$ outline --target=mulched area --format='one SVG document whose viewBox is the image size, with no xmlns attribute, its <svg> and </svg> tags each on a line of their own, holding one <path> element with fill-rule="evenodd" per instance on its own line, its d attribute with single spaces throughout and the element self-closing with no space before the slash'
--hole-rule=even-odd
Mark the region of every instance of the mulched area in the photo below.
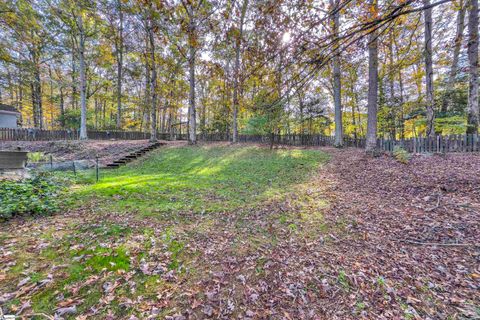
<svg viewBox="0 0 480 320">
<path fill-rule="evenodd" d="M 152 218 L 135 219 L 112 213 L 100 216 L 92 208 L 34 220 L 16 219 L 0 226 L 0 231 L 9 235 L 3 242 L 0 258 L 2 265 L 14 265 L 17 242 L 21 242 L 32 254 L 48 246 L 48 240 L 38 235 L 55 225 L 57 238 L 67 233 L 78 220 L 85 226 L 108 222 L 127 225 L 134 230 L 131 237 L 112 240 L 109 246 L 125 246 L 137 248 L 146 241 L 152 240 L 150 251 L 126 273 L 103 273 L 88 280 L 99 284 L 105 290 L 96 307 L 77 315 L 80 319 L 99 317 L 100 311 L 108 309 L 109 301 L 116 299 L 136 312 L 129 319 L 362 319 L 479 319 L 480 310 L 480 154 L 460 154 L 416 156 L 406 165 L 388 156 L 372 158 L 355 149 L 321 149 L 331 154 L 331 162 L 319 170 L 317 175 L 285 196 L 248 211 L 201 215 L 181 214 L 181 218 L 187 222 L 183 228 L 177 221 L 159 222 Z M 160 238 L 167 227 L 177 227 L 175 237 L 184 242 L 188 261 L 185 275 L 166 270 L 167 253 L 155 238 Z M 134 274 L 159 274 L 164 284 L 153 298 L 116 296 L 122 286 L 135 287 Z M 28 313 L 28 290 L 41 290 L 34 286 L 27 289 L 19 285 L 16 292 L 0 292 L 0 303 L 14 297 L 24 297 L 25 313 Z M 59 302 L 63 308 L 70 308 L 83 298 L 74 294 L 67 303 Z M 148 238 L 142 230 L 146 227 L 153 228 L 152 238 Z M 96 238 L 92 232 L 86 232 L 87 244 Z M 129 254 L 136 256 L 138 249 L 132 249 Z"/>
</svg>

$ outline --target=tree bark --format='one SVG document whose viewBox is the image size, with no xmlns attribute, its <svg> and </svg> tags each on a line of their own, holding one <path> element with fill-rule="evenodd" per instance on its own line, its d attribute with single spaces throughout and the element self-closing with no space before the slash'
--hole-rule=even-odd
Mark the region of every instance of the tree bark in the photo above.
<svg viewBox="0 0 480 320">
<path fill-rule="evenodd" d="M 460 52 L 463 39 L 463 34 L 465 27 L 465 18 L 466 6 L 463 0 L 460 0 L 459 5 L 460 7 L 457 16 L 457 25 L 455 41 L 452 62 L 451 69 L 449 73 L 446 85 L 446 91 L 442 103 L 442 107 L 441 112 L 444 113 L 448 112 L 452 99 L 453 88 L 455 83 L 455 78 L 457 74 Z"/>
<path fill-rule="evenodd" d="M 72 55 L 71 59 L 72 67 L 71 81 L 72 81 L 71 87 L 72 91 L 71 103 L 72 109 L 77 109 L 77 84 L 76 71 L 77 73 L 76 67 L 76 63 L 75 58 L 76 54 L 75 41 L 72 35 Z"/>
<path fill-rule="evenodd" d="M 33 102 L 37 117 L 36 125 L 39 129 L 43 129 L 44 127 L 43 111 L 42 100 L 42 93 L 41 82 L 39 66 L 35 62 L 36 66 L 34 68 L 34 100 Z"/>
<path fill-rule="evenodd" d="M 467 114 L 467 134 L 478 134 L 479 116 L 478 85 L 478 25 L 479 21 L 478 14 L 478 0 L 470 0 L 469 7 L 468 29 L 469 33 L 468 49 L 469 69 L 469 90 Z"/>
<path fill-rule="evenodd" d="M 122 0 L 117 0 L 117 9 L 119 16 L 119 22 L 118 39 L 115 40 L 116 49 L 117 65 L 117 114 L 116 125 L 117 129 L 121 129 L 122 111 L 122 82 L 123 60 L 123 50 L 124 46 L 123 39 L 123 17 L 122 4 Z"/>
<path fill-rule="evenodd" d="M 393 42 L 394 34 L 394 30 L 392 30 L 389 35 L 388 52 L 389 50 L 389 75 L 388 75 L 390 95 L 389 100 L 390 100 L 389 107 L 389 115 L 391 120 L 390 127 L 390 139 L 395 140 L 396 138 L 396 114 L 397 116 L 396 109 L 395 82 L 395 72 L 394 53 Z"/>
<path fill-rule="evenodd" d="M 432 27 L 433 23 L 432 18 L 432 9 L 431 7 L 424 10 L 424 15 L 425 31 L 424 35 L 425 41 L 424 45 L 426 81 L 426 106 L 427 122 L 426 135 L 431 137 L 435 136 L 434 123 L 435 114 L 434 113 L 433 69 L 432 56 Z M 430 6 L 430 0 L 423 0 L 424 6 Z"/>
<path fill-rule="evenodd" d="M 147 29 L 150 48 L 150 77 L 151 85 L 150 83 L 151 97 L 151 102 L 150 111 L 151 115 L 150 124 L 150 141 L 157 141 L 157 105 L 157 75 L 155 57 L 155 47 L 153 27 L 153 17 L 150 11 L 148 19 L 148 25 Z"/>
<path fill-rule="evenodd" d="M 188 136 L 188 140 L 190 144 L 196 144 L 196 117 L 195 94 L 195 56 L 196 52 L 195 45 L 195 29 L 193 17 L 190 13 L 189 34 L 188 32 L 189 40 L 189 55 L 188 59 L 189 71 L 189 83 L 190 87 L 189 96 L 189 107 Z"/>
<path fill-rule="evenodd" d="M 340 57 L 340 52 L 338 46 L 338 36 L 340 20 L 340 14 L 338 8 L 339 4 L 338 0 L 335 1 L 331 0 L 331 5 L 335 10 L 333 17 L 333 34 L 335 43 L 333 61 L 333 84 L 334 100 L 335 122 L 335 140 L 334 145 L 337 147 L 343 147 L 343 131 L 342 114 L 341 91 L 341 80 Z"/>
<path fill-rule="evenodd" d="M 369 54 L 369 75 L 368 84 L 369 82 L 367 105 L 367 124 L 366 147 L 366 152 L 375 152 L 377 147 L 377 114 L 378 92 L 378 56 L 377 33 L 378 32 L 372 31 L 369 36 L 368 52 Z M 372 0 L 371 5 L 376 12 L 377 10 L 377 0 Z"/>
<path fill-rule="evenodd" d="M 33 79 L 31 84 L 32 98 L 32 103 L 33 115 L 34 127 L 41 129 L 43 129 L 43 115 L 42 96 L 42 92 L 40 70 L 40 57 L 38 51 L 34 48 L 29 48 L 29 54 L 30 54 Z"/>
<path fill-rule="evenodd" d="M 87 113 L 86 78 L 85 50 L 85 29 L 84 29 L 82 13 L 80 11 L 77 18 L 78 19 L 79 39 L 79 48 L 80 80 L 81 107 L 80 135 L 79 136 L 80 140 L 84 140 L 88 139 L 87 132 Z"/>
<path fill-rule="evenodd" d="M 50 106 L 50 122 L 51 120 L 50 126 L 53 131 L 54 127 L 54 113 L 53 115 L 54 110 L 53 105 L 54 107 L 53 90 L 54 92 L 53 83 L 53 79 L 52 75 L 51 66 L 49 66 L 49 70 L 50 86 L 50 94 L 49 98 Z"/>
<path fill-rule="evenodd" d="M 63 129 L 65 126 L 65 113 L 64 100 L 64 96 L 63 87 L 61 84 L 60 89 L 60 99 L 59 103 L 60 113 L 60 124 Z"/>
<path fill-rule="evenodd" d="M 405 139 L 405 130 L 404 111 L 404 89 L 402 75 L 401 69 L 398 70 L 398 71 L 400 95 L 400 99 L 399 103 L 400 107 L 400 115 L 399 119 L 400 123 L 400 137 L 402 141 Z"/>
<path fill-rule="evenodd" d="M 239 33 L 236 40 L 235 59 L 234 73 L 233 96 L 233 123 L 232 125 L 233 129 L 232 142 L 234 143 L 238 142 L 238 114 L 239 104 L 238 100 L 239 82 L 240 55 L 243 38 L 243 27 L 247 8 L 248 4 L 248 0 L 244 0 L 242 6 L 240 19 L 238 29 L 239 29 Z"/>
</svg>

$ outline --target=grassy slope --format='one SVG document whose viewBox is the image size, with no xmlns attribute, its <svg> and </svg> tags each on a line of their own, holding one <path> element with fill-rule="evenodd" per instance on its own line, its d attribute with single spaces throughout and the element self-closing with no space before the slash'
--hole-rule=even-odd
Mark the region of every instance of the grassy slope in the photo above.
<svg viewBox="0 0 480 320">
<path fill-rule="evenodd" d="M 6 310 L 17 311 L 27 300 L 31 301 L 33 311 L 53 314 L 55 308 L 66 302 L 77 305 L 77 315 L 86 312 L 93 306 L 99 308 L 98 318 L 102 318 L 109 312 L 119 317 L 138 312 L 138 306 L 120 307 L 120 301 L 141 297 L 157 301 L 158 292 L 165 290 L 175 291 L 175 286 L 157 275 L 150 275 L 140 271 L 145 263 L 160 266 L 166 270 L 175 270 L 178 277 L 184 281 L 208 277 L 212 266 L 207 264 L 200 266 L 196 260 L 198 252 L 186 252 L 192 238 L 206 237 L 222 230 L 223 226 L 217 218 L 242 209 L 260 208 L 267 200 L 295 190 L 310 177 L 318 166 L 328 160 L 328 155 L 314 150 L 271 150 L 255 147 L 213 146 L 167 148 L 156 151 L 152 156 L 117 170 L 102 172 L 101 182 L 81 184 L 68 198 L 78 208 L 90 201 L 98 202 L 97 213 L 115 211 L 140 218 L 146 215 L 159 222 L 151 227 L 137 226 L 126 220 L 106 221 L 101 214 L 98 218 L 86 216 L 80 220 L 68 219 L 58 216 L 43 219 L 39 222 L 33 221 L 16 235 L 0 228 L 0 243 L 7 244 L 10 238 L 15 239 L 13 249 L 16 261 L 3 276 L 0 293 L 14 291 L 20 280 L 28 278 L 28 284 L 22 287 L 33 286 L 50 277 L 52 281 L 34 292 L 9 301 Z M 244 226 L 239 226 L 237 237 L 253 239 L 251 244 L 245 244 L 238 248 L 239 252 L 253 249 L 259 240 L 268 242 L 273 239 L 263 239 L 264 234 L 247 236 Z M 172 227 L 171 223 L 181 213 L 186 213 L 192 221 L 186 219 Z M 287 225 L 291 218 L 283 214 L 278 217 L 280 223 Z M 119 285 L 111 293 L 105 288 L 107 284 Z M 171 310 L 167 308 L 164 314 L 170 314 Z M 136 289 L 132 290 L 132 282 Z"/>
<path fill-rule="evenodd" d="M 143 215 L 154 215 L 161 216 L 179 212 L 205 213 L 226 211 L 254 205 L 259 201 L 267 199 L 286 191 L 294 184 L 305 180 L 320 163 L 327 160 L 327 155 L 313 150 L 279 150 L 273 151 L 257 147 L 235 147 L 203 146 L 162 149 L 158 150 L 154 156 L 117 170 L 106 172 L 99 183 L 86 186 L 76 194 L 81 198 L 97 197 L 101 199 L 105 210 L 133 211 Z"/>
</svg>

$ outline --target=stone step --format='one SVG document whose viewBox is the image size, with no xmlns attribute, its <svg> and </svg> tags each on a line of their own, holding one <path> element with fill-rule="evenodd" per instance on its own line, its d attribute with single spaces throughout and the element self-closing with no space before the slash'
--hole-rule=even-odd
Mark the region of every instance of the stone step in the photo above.
<svg viewBox="0 0 480 320">
<path fill-rule="evenodd" d="M 141 157 L 147 153 L 156 149 L 162 145 L 164 144 L 162 143 L 157 142 L 150 145 L 139 150 L 132 150 L 129 155 L 127 155 L 119 159 L 114 161 L 111 163 L 107 164 L 105 168 L 117 168 L 126 164 L 140 157 Z"/>
</svg>

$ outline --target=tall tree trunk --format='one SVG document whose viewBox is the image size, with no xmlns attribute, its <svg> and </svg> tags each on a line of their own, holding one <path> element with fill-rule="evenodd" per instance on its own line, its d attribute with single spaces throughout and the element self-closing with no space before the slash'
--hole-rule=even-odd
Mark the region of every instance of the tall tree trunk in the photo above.
<svg viewBox="0 0 480 320">
<path fill-rule="evenodd" d="M 248 0 L 244 0 L 242 6 L 240 19 L 238 28 L 239 32 L 236 39 L 235 58 L 234 74 L 233 95 L 233 123 L 232 125 L 233 129 L 232 142 L 234 143 L 238 142 L 238 114 L 239 104 L 238 100 L 239 82 L 240 56 L 241 48 L 243 40 L 243 27 L 247 8 L 248 4 Z"/>
<path fill-rule="evenodd" d="M 107 101 L 105 100 L 103 101 L 102 112 L 102 128 L 105 129 L 106 125 L 106 107 Z"/>
<path fill-rule="evenodd" d="M 95 119 L 95 126 L 94 124 L 95 130 L 98 130 L 98 99 L 96 98 L 95 97 L 94 102 Z"/>
<path fill-rule="evenodd" d="M 75 47 L 75 41 L 72 36 L 72 55 L 71 59 L 72 67 L 71 81 L 72 81 L 71 87 L 72 91 L 71 105 L 74 110 L 77 109 L 77 81 L 76 72 L 77 74 L 76 65 L 76 53 L 77 51 Z"/>
<path fill-rule="evenodd" d="M 18 106 L 17 106 L 20 113 L 19 120 L 20 124 L 23 125 L 23 102 L 24 104 L 23 97 L 23 81 L 21 73 L 19 71 L 18 75 L 19 83 L 18 82 L 19 88 L 19 101 Z M 0 100 L 1 102 L 1 98 L 0 96 Z"/>
<path fill-rule="evenodd" d="M 117 114 L 116 125 L 117 129 L 121 129 L 122 111 L 122 82 L 123 60 L 123 50 L 124 46 L 123 39 L 123 19 L 122 0 L 117 0 L 117 9 L 119 16 L 119 22 L 118 39 L 115 40 L 116 49 L 117 65 Z"/>
<path fill-rule="evenodd" d="M 469 7 L 468 29 L 469 33 L 468 49 L 469 67 L 469 86 L 467 126 L 467 134 L 474 134 L 478 133 L 479 119 L 478 83 L 478 25 L 479 21 L 478 14 L 478 0 L 470 0 Z"/>
<path fill-rule="evenodd" d="M 355 142 L 357 142 L 358 136 L 358 131 L 356 117 L 355 107 L 357 103 L 356 95 L 353 81 L 352 80 L 350 84 L 351 98 L 351 105 L 352 121 L 354 138 Z"/>
<path fill-rule="evenodd" d="M 7 80 L 9 92 L 10 98 L 10 102 L 13 102 L 14 100 L 14 87 L 12 81 L 12 77 L 11 73 L 10 68 L 7 67 L 6 69 L 7 71 Z"/>
<path fill-rule="evenodd" d="M 432 54 L 432 27 L 433 23 L 432 18 L 432 8 L 428 8 L 424 10 L 425 30 L 424 36 L 425 40 L 425 46 L 424 50 L 425 58 L 426 86 L 426 104 L 427 122 L 426 135 L 431 137 L 435 136 L 434 121 L 435 116 L 434 111 L 433 71 Z M 430 6 L 430 0 L 423 0 L 424 6 Z"/>
<path fill-rule="evenodd" d="M 339 0 L 335 1 L 331 0 L 330 3 L 333 8 L 334 8 L 335 12 L 333 16 L 333 33 L 335 45 L 334 47 L 333 68 L 333 84 L 334 99 L 335 121 L 335 140 L 334 145 L 337 147 L 343 147 L 343 130 L 342 115 L 341 92 L 341 80 L 340 57 L 340 52 L 339 47 L 338 36 L 340 20 L 340 13 L 338 9 L 339 5 Z"/>
<path fill-rule="evenodd" d="M 400 136 L 401 140 L 405 140 L 405 130 L 404 111 L 404 91 L 402 75 L 401 69 L 398 70 L 398 71 L 400 95 L 400 99 L 399 103 L 400 109 L 400 114 L 399 118 L 400 126 Z"/>
<path fill-rule="evenodd" d="M 32 104 L 34 125 L 36 128 L 43 129 L 43 114 L 42 97 L 42 93 L 40 73 L 40 65 L 38 53 L 34 48 L 30 53 L 32 63 L 33 73 L 33 81 L 31 86 L 32 92 Z"/>
<path fill-rule="evenodd" d="M 442 105 L 441 112 L 446 113 L 450 109 L 450 105 L 452 101 L 453 88 L 455 83 L 455 78 L 457 74 L 460 52 L 463 39 L 463 34 L 465 27 L 465 18 L 466 6 L 463 0 L 459 0 L 459 9 L 457 15 L 457 25 L 452 62 L 451 68 L 446 82 L 446 91 L 442 101 Z"/>
<path fill-rule="evenodd" d="M 368 81 L 369 85 L 368 92 L 367 130 L 366 141 L 366 152 L 375 152 L 377 147 L 376 145 L 377 137 L 377 114 L 378 92 L 378 56 L 377 33 L 378 32 L 372 31 L 369 36 L 368 52 L 369 54 L 369 77 Z M 377 11 L 378 5 L 376 0 L 371 0 L 371 5 L 375 11 Z"/>
<path fill-rule="evenodd" d="M 150 124 L 150 141 L 157 141 L 157 118 L 156 120 L 157 112 L 157 76 L 155 56 L 155 47 L 153 25 L 153 19 L 151 11 L 148 20 L 148 35 L 150 50 L 150 78 L 151 82 L 150 87 L 151 92 L 150 111 L 151 115 Z"/>
<path fill-rule="evenodd" d="M 49 66 L 49 70 L 50 88 L 50 94 L 49 98 L 50 106 L 50 120 L 51 122 L 50 124 L 52 131 L 54 127 L 54 110 L 53 105 L 54 107 L 53 90 L 54 92 L 53 83 L 53 79 L 52 75 L 51 66 Z"/>
<path fill-rule="evenodd" d="M 299 100 L 300 122 L 300 134 L 303 135 L 304 135 L 305 131 L 304 126 L 304 103 L 303 98 L 301 94 L 300 90 L 297 90 L 298 100 Z"/>
<path fill-rule="evenodd" d="M 65 126 L 65 114 L 64 101 L 64 97 L 63 86 L 60 86 L 60 99 L 59 103 L 60 111 L 60 124 L 63 129 Z"/>
<path fill-rule="evenodd" d="M 390 101 L 389 116 L 391 121 L 390 126 L 390 139 L 395 140 L 396 138 L 396 120 L 397 116 L 396 110 L 395 87 L 395 74 L 394 55 L 393 42 L 394 34 L 392 29 L 389 36 L 389 42 L 388 46 L 389 48 L 389 74 L 388 79 L 389 77 Z"/>
<path fill-rule="evenodd" d="M 35 91 L 35 107 L 37 111 L 37 124 L 39 129 L 43 129 L 44 127 L 43 111 L 42 100 L 42 92 L 40 74 L 39 66 L 37 65 L 35 68 L 34 93 Z"/>
<path fill-rule="evenodd" d="M 38 120 L 38 110 L 36 104 L 36 97 L 35 86 L 34 82 L 32 82 L 30 83 L 31 95 L 32 107 L 33 125 L 36 129 L 37 128 L 39 127 Z"/>
<path fill-rule="evenodd" d="M 86 92 L 87 88 L 86 83 L 86 74 L 85 51 L 85 30 L 83 24 L 83 20 L 82 13 L 79 13 L 77 19 L 78 17 L 79 41 L 79 53 L 80 75 L 80 85 L 81 105 L 80 134 L 79 136 L 80 140 L 84 140 L 88 139 L 87 132 L 87 96 Z"/>
<path fill-rule="evenodd" d="M 189 112 L 188 131 L 188 140 L 190 144 L 196 144 L 196 117 L 195 94 L 195 56 L 196 52 L 195 45 L 195 28 L 192 14 L 190 15 L 189 34 L 188 32 L 189 40 L 189 55 L 188 59 L 189 71 L 189 83 L 190 87 L 189 96 L 189 107 L 188 114 Z"/>
</svg>

